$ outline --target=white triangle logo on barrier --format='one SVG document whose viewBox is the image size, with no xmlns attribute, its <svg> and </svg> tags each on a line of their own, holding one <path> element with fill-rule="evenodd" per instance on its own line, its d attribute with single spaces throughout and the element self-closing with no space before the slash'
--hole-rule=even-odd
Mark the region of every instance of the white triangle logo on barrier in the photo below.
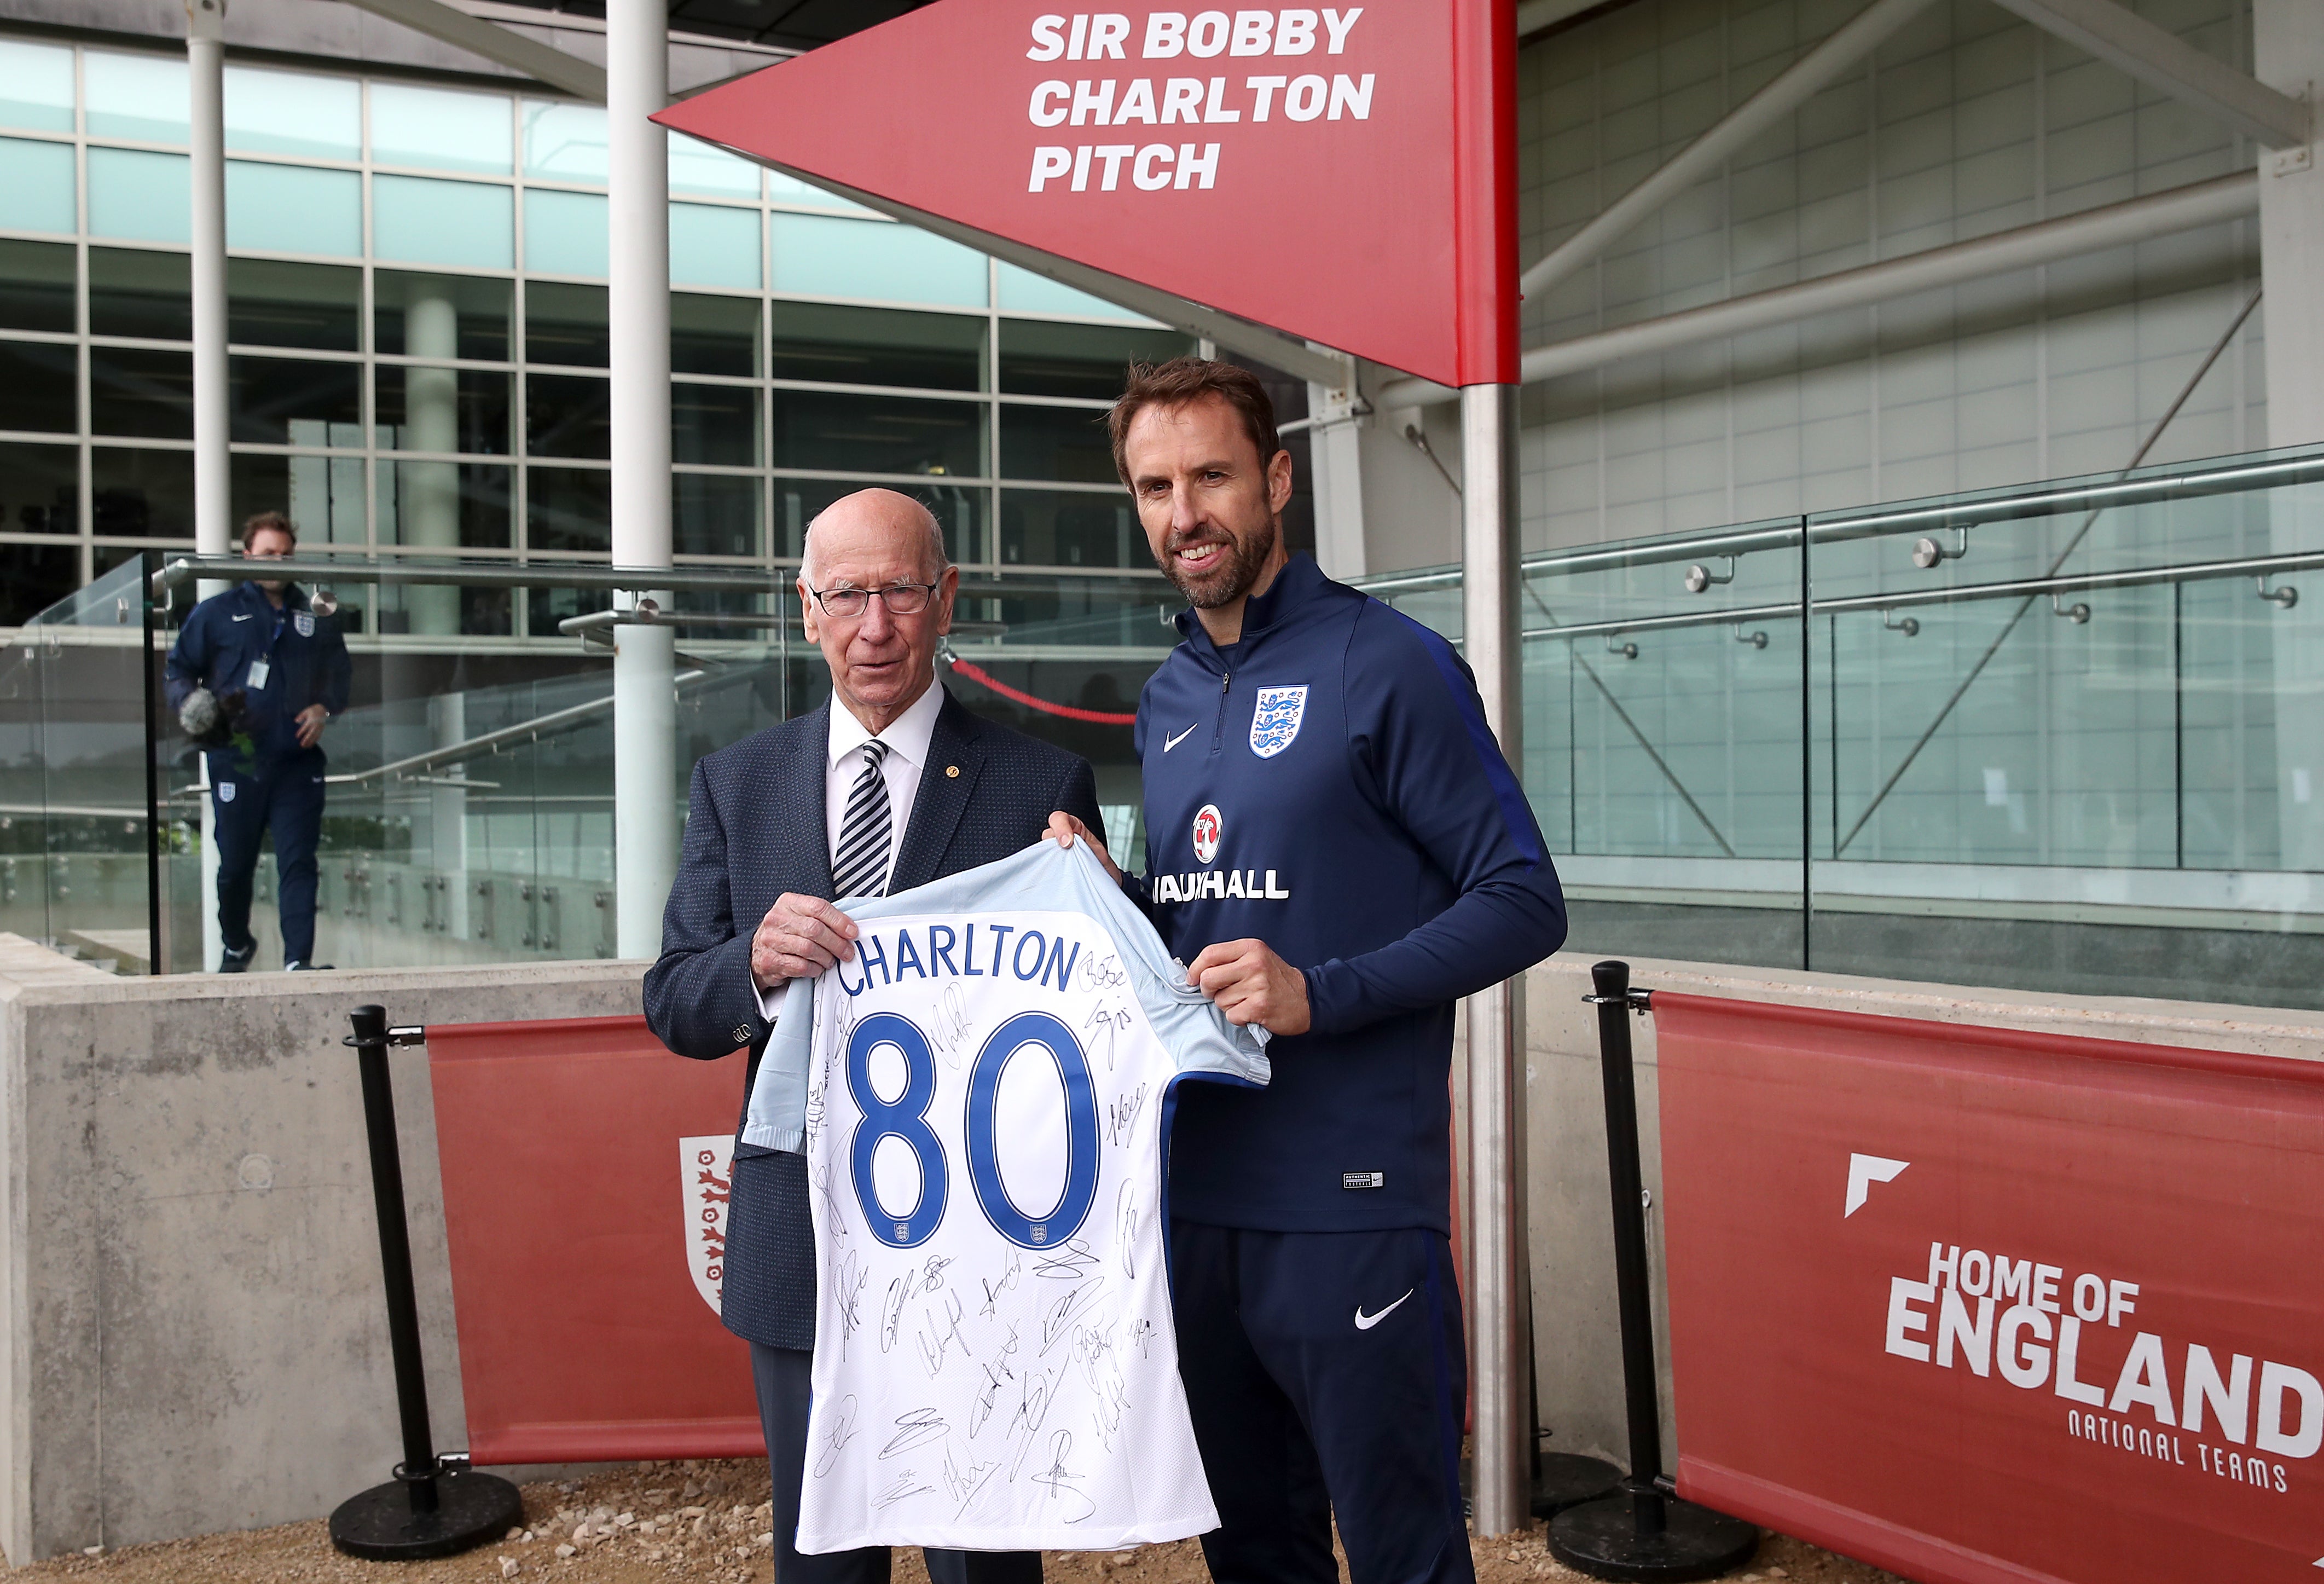
<svg viewBox="0 0 2324 1584">
<path fill-rule="evenodd" d="M 1861 1153 L 1851 1153 L 1849 1178 L 1843 1219 L 1851 1217 L 1867 1202 L 1870 1184 L 1876 1181 L 1884 1183 L 1894 1181 L 1911 1163 L 1905 1161 Z"/>
</svg>

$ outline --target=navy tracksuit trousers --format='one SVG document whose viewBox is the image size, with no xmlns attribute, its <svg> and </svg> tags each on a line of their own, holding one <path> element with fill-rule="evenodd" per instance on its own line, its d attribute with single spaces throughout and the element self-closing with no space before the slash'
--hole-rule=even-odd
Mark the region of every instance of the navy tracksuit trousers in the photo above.
<svg viewBox="0 0 2324 1584">
<path fill-rule="evenodd" d="M 1216 1584 L 1336 1584 L 1331 1528 L 1335 1515 L 1354 1584 L 1474 1584 L 1457 1468 L 1466 1391 L 1462 1320 L 1447 1238 L 1432 1230 L 1286 1233 L 1233 1229 L 1174 1218 L 1171 1227 L 1173 1302 L 1181 1363 L 1193 1424 L 1222 1526 L 1202 1539 Z"/>
<path fill-rule="evenodd" d="M 263 838 L 272 829 L 276 856 L 277 894 L 285 963 L 313 961 L 318 873 L 317 853 L 326 792 L 321 757 L 318 755 L 261 769 L 257 773 L 221 776 L 213 766 L 213 798 L 218 852 L 217 905 L 223 944 L 239 953 L 254 943 L 249 926 L 254 872 Z"/>
</svg>

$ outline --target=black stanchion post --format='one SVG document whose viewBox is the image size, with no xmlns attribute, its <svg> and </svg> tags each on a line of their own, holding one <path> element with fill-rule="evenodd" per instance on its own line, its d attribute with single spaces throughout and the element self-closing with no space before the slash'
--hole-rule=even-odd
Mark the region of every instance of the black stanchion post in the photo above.
<svg viewBox="0 0 2324 1584">
<path fill-rule="evenodd" d="M 1592 967 L 1595 993 L 1585 999 L 1597 1005 L 1608 1135 L 1609 1176 L 1631 1469 L 1618 1495 L 1570 1507 L 1551 1521 L 1549 1546 L 1558 1560 L 1593 1578 L 1618 1580 L 1674 1581 L 1711 1579 L 1748 1561 L 1757 1545 L 1753 1525 L 1665 1493 L 1660 1484 L 1662 1451 L 1629 1013 L 1647 1010 L 1646 993 L 1630 991 L 1628 964 L 1606 960 Z"/>
<path fill-rule="evenodd" d="M 357 1050 L 404 1457 L 390 1481 L 342 1502 L 331 1515 L 329 1529 L 335 1546 L 351 1555 L 381 1560 L 413 1560 L 454 1554 L 496 1538 L 522 1521 L 521 1494 L 508 1480 L 470 1470 L 464 1456 L 438 1457 L 432 1443 L 388 1053 L 391 1044 L 419 1042 L 422 1030 L 388 1028 L 383 1007 L 365 1005 L 350 1014 L 353 1033 L 345 1042 Z"/>
</svg>

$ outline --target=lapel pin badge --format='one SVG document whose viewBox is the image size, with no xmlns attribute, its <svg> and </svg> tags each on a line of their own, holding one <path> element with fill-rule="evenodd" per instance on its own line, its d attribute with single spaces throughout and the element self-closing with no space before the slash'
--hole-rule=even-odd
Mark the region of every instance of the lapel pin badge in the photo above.
<svg viewBox="0 0 2324 1584">
<path fill-rule="evenodd" d="M 948 778 L 957 778 L 961 773 L 957 764 L 946 765 L 945 773 Z"/>
</svg>

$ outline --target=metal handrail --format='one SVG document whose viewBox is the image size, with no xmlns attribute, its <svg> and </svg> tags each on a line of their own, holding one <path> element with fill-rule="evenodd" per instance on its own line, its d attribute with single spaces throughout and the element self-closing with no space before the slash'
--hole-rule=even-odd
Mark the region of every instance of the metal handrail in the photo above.
<svg viewBox="0 0 2324 1584">
<path fill-rule="evenodd" d="M 2303 553 L 2029 579 L 1946 588 L 1814 599 L 1807 605 L 1815 613 L 1883 612 L 1914 607 L 2243 578 L 2258 578 L 2324 569 L 2324 552 Z M 1520 635 L 1527 639 L 1571 638 L 1765 621 L 1798 619 L 1804 609 L 1801 600 L 1785 603 L 1526 629 Z"/>
<path fill-rule="evenodd" d="M 1976 499 L 1945 501 L 1925 506 L 1791 520 L 1781 525 L 1729 528 L 1668 541 L 1537 552 L 1521 559 L 1520 575 L 1526 578 L 1569 576 L 1798 546 L 1803 531 L 1814 544 L 1922 533 L 1938 530 L 2181 499 L 2188 499 L 2324 480 L 2324 455 L 2310 451 L 2300 456 L 2215 469 L 2187 470 L 2135 480 L 2099 482 Z M 1367 592 L 1405 593 L 1458 587 L 1463 575 L 1459 568 L 1439 568 L 1353 580 Z"/>
<path fill-rule="evenodd" d="M 613 590 L 733 591 L 768 593 L 782 588 L 793 569 L 634 568 L 570 562 L 455 562 L 386 558 L 291 557 L 258 563 L 235 556 L 171 555 L 151 576 L 155 595 L 197 579 L 246 580 L 258 576 L 330 579 L 356 584 L 447 585 L 490 588 L 564 588 Z M 1108 568 L 1071 575 L 1050 572 L 964 579 L 959 592 L 962 597 L 1007 597 L 1110 582 L 1153 583 L 1158 594 L 1169 587 L 1155 570 Z"/>
</svg>

